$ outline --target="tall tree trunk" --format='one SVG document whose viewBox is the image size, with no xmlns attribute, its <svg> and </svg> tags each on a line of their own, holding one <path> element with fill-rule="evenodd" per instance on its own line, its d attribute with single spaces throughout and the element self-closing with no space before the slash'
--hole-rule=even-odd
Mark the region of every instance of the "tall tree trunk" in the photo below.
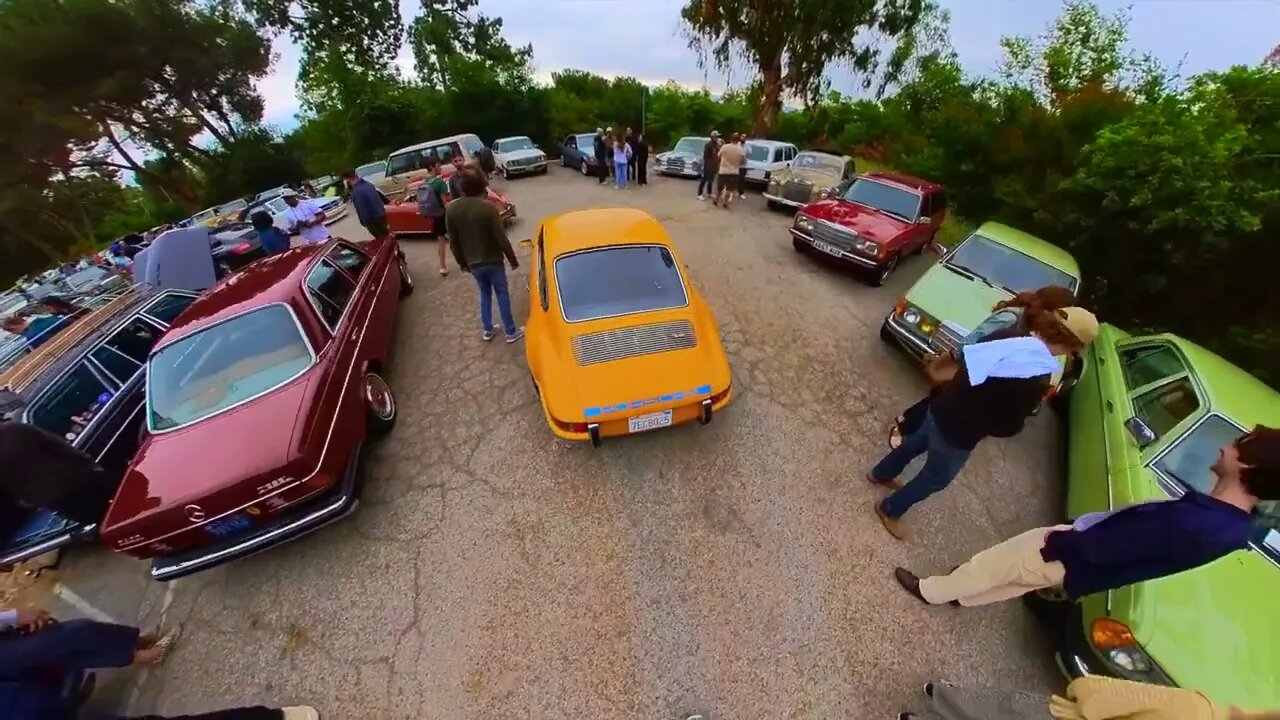
<svg viewBox="0 0 1280 720">
<path fill-rule="evenodd" d="M 761 60 L 759 67 L 761 79 L 761 89 L 760 104 L 756 111 L 752 130 L 752 134 L 757 137 L 769 137 L 776 126 L 778 113 L 781 103 L 781 95 L 783 83 L 782 61 L 780 53 L 770 58 Z"/>
</svg>

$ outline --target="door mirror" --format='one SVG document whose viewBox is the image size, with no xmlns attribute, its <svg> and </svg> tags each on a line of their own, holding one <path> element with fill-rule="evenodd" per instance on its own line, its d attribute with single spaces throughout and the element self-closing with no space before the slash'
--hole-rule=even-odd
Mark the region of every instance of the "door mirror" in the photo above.
<svg viewBox="0 0 1280 720">
<path fill-rule="evenodd" d="M 1129 417 L 1124 423 L 1125 428 L 1133 438 L 1138 448 L 1143 449 L 1152 444 L 1157 440 L 1157 435 L 1143 420 L 1137 417 Z"/>
<path fill-rule="evenodd" d="M 927 225 L 931 223 L 932 219 L 928 216 L 923 216 L 915 220 L 916 224 L 923 225 Z"/>
</svg>

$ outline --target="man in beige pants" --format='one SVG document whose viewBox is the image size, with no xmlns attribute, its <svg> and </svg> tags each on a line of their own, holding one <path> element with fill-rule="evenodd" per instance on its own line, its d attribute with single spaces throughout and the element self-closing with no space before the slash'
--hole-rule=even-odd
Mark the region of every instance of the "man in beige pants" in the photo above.
<svg viewBox="0 0 1280 720">
<path fill-rule="evenodd" d="M 921 579 L 905 568 L 896 568 L 894 577 L 906 591 L 925 603 L 975 606 L 1008 600 L 1032 591 L 1061 585 L 1071 599 L 1179 573 L 1202 566 L 1235 551 L 1247 549 L 1254 530 L 1254 512 L 1261 500 L 1280 500 L 1280 429 L 1258 426 L 1223 447 L 1210 470 L 1217 479 L 1207 494 L 1189 487 L 1177 499 L 1140 503 L 1110 511 L 1085 514 L 1071 524 L 1032 529 L 983 551 L 947 575 Z"/>
</svg>

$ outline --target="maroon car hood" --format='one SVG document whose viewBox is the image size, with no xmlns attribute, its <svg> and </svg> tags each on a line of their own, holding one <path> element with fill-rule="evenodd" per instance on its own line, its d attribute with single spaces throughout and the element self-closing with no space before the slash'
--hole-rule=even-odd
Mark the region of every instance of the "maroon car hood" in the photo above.
<svg viewBox="0 0 1280 720">
<path fill-rule="evenodd" d="M 838 199 L 826 199 L 805 206 L 802 211 L 804 214 L 820 220 L 828 221 L 853 230 L 866 239 L 884 244 L 912 227 L 911 223 L 858 204 Z"/>
<path fill-rule="evenodd" d="M 178 430 L 147 437 L 141 445 L 101 525 L 101 535 L 112 549 L 124 549 L 189 527 L 195 523 L 186 506 L 195 504 L 206 521 L 255 501 L 262 495 L 258 488 L 285 472 L 294 454 L 294 429 L 305 419 L 299 416 L 310 386 L 309 373 L 283 387 L 239 407 Z"/>
</svg>

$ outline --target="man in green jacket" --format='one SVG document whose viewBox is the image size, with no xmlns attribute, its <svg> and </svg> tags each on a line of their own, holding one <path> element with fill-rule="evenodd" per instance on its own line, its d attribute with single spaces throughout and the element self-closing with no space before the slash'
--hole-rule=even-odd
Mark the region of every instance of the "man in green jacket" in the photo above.
<svg viewBox="0 0 1280 720">
<path fill-rule="evenodd" d="M 446 208 L 446 224 L 449 228 L 452 252 L 460 268 L 474 275 L 479 289 L 483 340 L 489 341 L 496 337 L 492 320 L 492 298 L 496 295 L 507 344 L 513 343 L 523 337 L 523 327 L 517 327 L 512 315 L 504 259 L 509 262 L 512 269 L 518 268 L 518 261 L 507 236 L 497 209 L 486 198 L 486 183 L 483 174 L 474 167 L 466 167 L 460 171 L 463 197 L 450 202 Z"/>
</svg>

